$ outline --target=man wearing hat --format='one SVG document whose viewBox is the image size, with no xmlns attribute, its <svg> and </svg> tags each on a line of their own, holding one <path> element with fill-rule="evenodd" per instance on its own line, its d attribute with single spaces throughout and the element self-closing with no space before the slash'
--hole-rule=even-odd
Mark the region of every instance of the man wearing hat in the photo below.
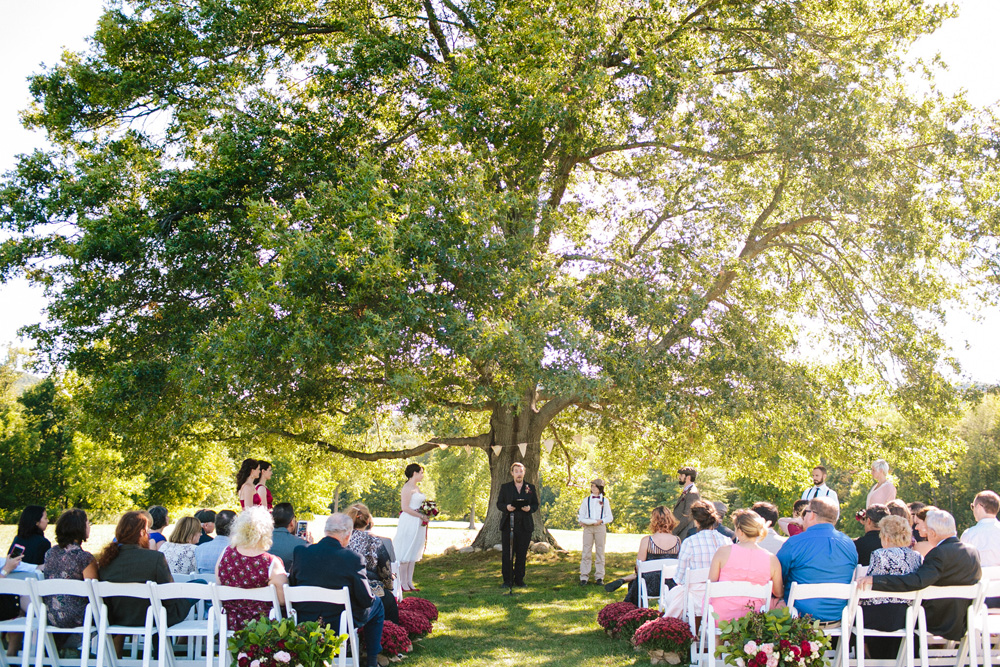
<svg viewBox="0 0 1000 667">
<path fill-rule="evenodd" d="M 613 519 L 610 503 L 604 494 L 604 481 L 598 478 L 591 481 L 591 493 L 582 501 L 578 514 L 578 520 L 583 530 L 583 541 L 580 571 L 580 586 L 587 585 L 591 568 L 592 548 L 596 551 L 595 583 L 602 586 L 605 573 L 605 549 L 607 526 Z"/>
<path fill-rule="evenodd" d="M 216 512 L 210 509 L 203 509 L 195 514 L 196 518 L 201 522 L 202 532 L 199 540 L 197 544 L 202 544 L 213 540 L 211 533 L 215 532 Z"/>
</svg>

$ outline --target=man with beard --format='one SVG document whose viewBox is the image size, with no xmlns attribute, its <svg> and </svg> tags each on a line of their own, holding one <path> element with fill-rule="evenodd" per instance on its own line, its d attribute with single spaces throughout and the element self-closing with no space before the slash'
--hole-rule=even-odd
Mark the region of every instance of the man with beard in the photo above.
<svg viewBox="0 0 1000 667">
<path fill-rule="evenodd" d="M 496 507 L 502 514 L 501 526 L 502 544 L 502 571 L 504 587 L 524 586 L 525 566 L 526 557 L 533 529 L 533 521 L 531 514 L 538 510 L 539 502 L 535 487 L 524 481 L 525 469 L 523 464 L 515 461 L 510 470 L 513 480 L 502 485 L 497 498 Z M 511 539 L 511 521 L 513 521 L 513 539 Z"/>
</svg>

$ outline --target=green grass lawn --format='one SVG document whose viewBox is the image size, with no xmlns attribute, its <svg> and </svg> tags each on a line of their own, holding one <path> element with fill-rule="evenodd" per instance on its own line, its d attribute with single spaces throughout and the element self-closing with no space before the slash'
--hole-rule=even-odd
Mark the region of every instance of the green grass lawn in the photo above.
<svg viewBox="0 0 1000 667">
<path fill-rule="evenodd" d="M 422 592 L 414 594 L 429 599 L 438 606 L 440 616 L 429 636 L 420 641 L 403 664 L 413 667 L 450 666 L 472 667 L 500 665 L 522 666 L 604 666 L 649 665 L 646 653 L 639 653 L 625 640 L 612 640 L 596 623 L 597 613 L 606 603 L 623 600 L 625 587 L 612 594 L 593 584 L 583 587 L 578 584 L 579 551 L 566 554 L 529 555 L 525 588 L 516 588 L 512 598 L 500 585 L 500 554 L 495 552 L 425 557 L 417 566 L 415 579 Z M 607 571 L 609 580 L 631 571 L 635 557 L 622 554 L 608 554 Z"/>
</svg>

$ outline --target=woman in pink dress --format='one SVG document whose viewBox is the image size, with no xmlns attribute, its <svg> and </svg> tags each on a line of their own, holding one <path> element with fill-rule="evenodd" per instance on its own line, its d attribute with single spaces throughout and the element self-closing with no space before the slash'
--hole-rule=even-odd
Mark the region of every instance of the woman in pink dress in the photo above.
<svg viewBox="0 0 1000 667">
<path fill-rule="evenodd" d="M 780 563 L 776 557 L 757 544 L 767 533 L 766 523 L 756 512 L 744 509 L 736 512 L 733 516 L 735 534 L 738 540 L 736 544 L 718 549 L 710 565 L 709 581 L 744 581 L 756 584 L 771 584 L 772 596 L 782 597 L 783 587 Z M 764 599 L 741 597 L 716 597 L 711 599 L 712 606 L 719 619 L 727 621 L 742 617 L 751 610 L 759 611 L 764 603 Z"/>
<path fill-rule="evenodd" d="M 283 586 L 288 580 L 281 558 L 267 552 L 272 543 L 273 520 L 265 507 L 257 506 L 243 511 L 234 521 L 230 530 L 230 544 L 225 550 L 216 567 L 216 576 L 219 584 L 247 589 L 260 588 L 272 584 L 276 586 L 279 602 L 284 603 Z M 271 604 L 266 602 L 243 600 L 222 602 L 226 615 L 228 630 L 240 630 L 247 621 L 267 615 L 271 610 Z"/>
</svg>

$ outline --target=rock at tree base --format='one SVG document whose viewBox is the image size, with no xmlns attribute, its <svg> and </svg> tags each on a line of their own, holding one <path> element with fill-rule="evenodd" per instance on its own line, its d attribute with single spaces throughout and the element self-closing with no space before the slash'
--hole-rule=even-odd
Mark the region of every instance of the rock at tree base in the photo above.
<svg viewBox="0 0 1000 667">
<path fill-rule="evenodd" d="M 542 542 L 536 542 L 531 544 L 529 548 L 532 553 L 541 554 L 545 554 L 551 552 L 551 547 L 548 543 Z"/>
</svg>

